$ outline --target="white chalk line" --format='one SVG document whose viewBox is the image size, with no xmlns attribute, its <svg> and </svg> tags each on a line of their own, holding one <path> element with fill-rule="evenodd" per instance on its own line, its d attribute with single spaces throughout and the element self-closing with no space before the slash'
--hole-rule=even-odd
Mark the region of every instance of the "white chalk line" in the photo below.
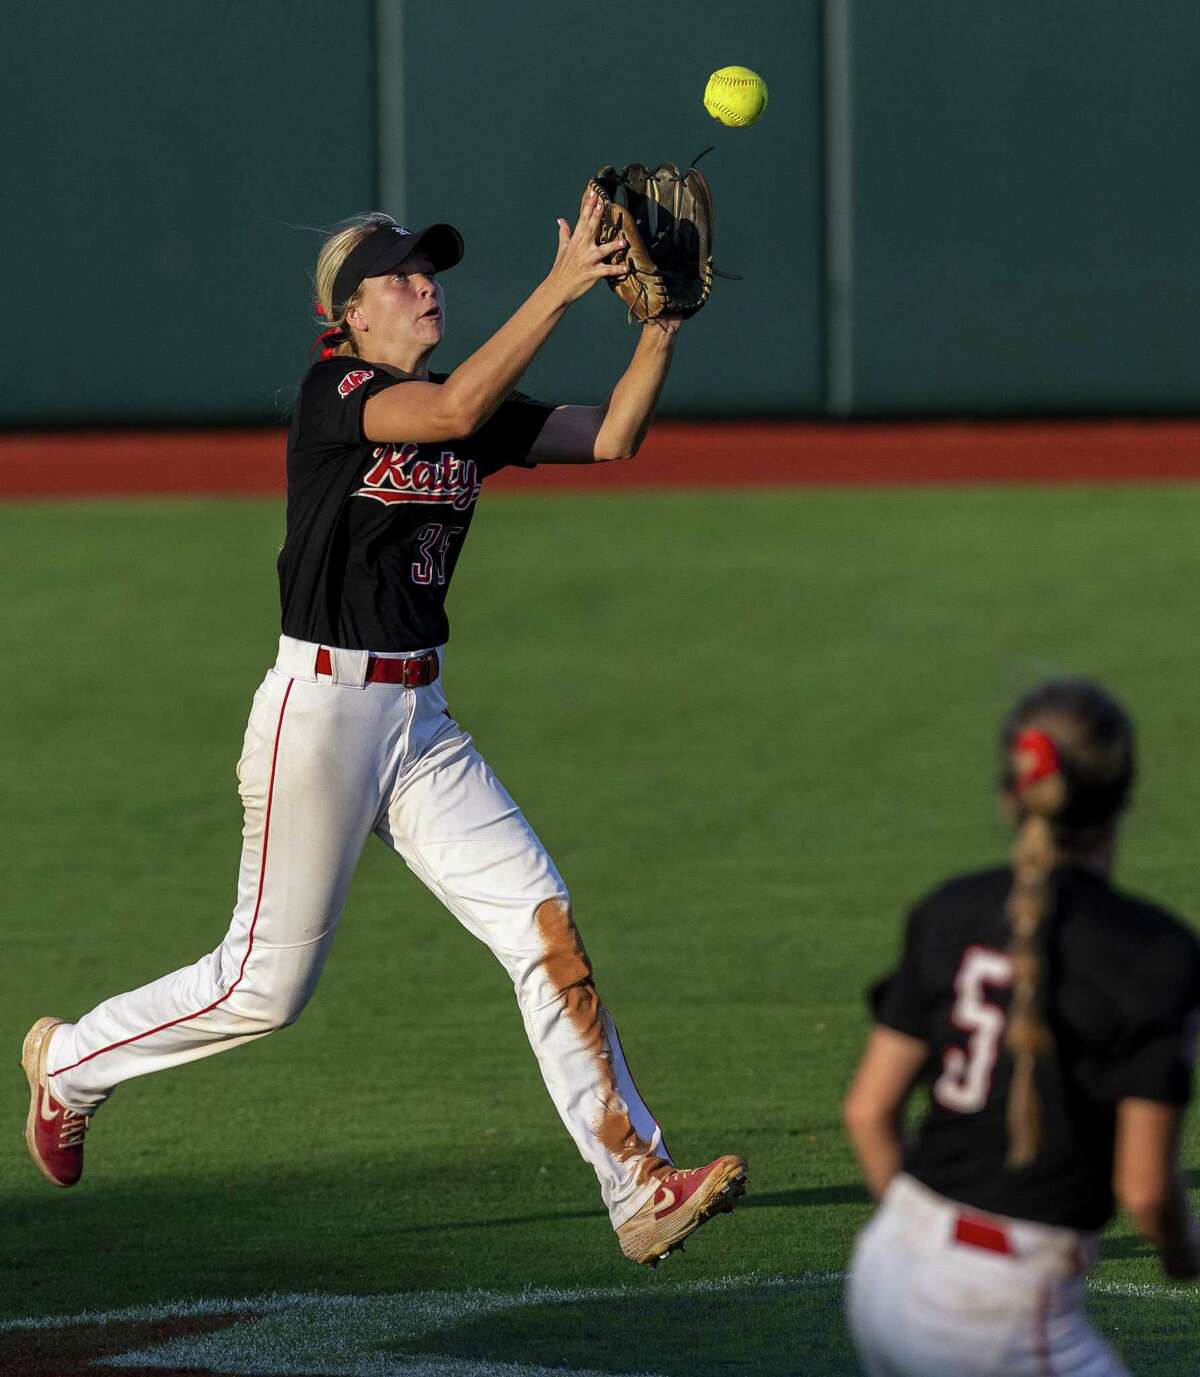
<svg viewBox="0 0 1200 1377">
<path fill-rule="evenodd" d="M 1088 1280 L 1085 1287 L 1090 1295 L 1163 1300 L 1174 1301 L 1200 1307 L 1200 1289 L 1186 1284 L 1174 1285 L 1166 1283 L 1129 1283 L 1098 1280 Z"/>
<path fill-rule="evenodd" d="M 234 1298 L 197 1299 L 100 1311 L 86 1310 L 70 1315 L 47 1315 L 0 1320 L 0 1331 L 50 1329 L 122 1322 L 151 1322 L 245 1311 L 272 1313 L 318 1303 L 325 1306 L 353 1305 L 362 1300 L 403 1299 L 407 1296 L 474 1295 L 502 1298 L 513 1306 L 659 1296 L 665 1294 L 697 1294 L 726 1291 L 740 1287 L 817 1289 L 844 1284 L 848 1273 L 831 1270 L 766 1276 L 752 1273 L 693 1282 L 667 1282 L 648 1287 L 631 1285 L 585 1288 L 527 1288 L 514 1292 L 489 1292 L 485 1291 L 396 1293 L 371 1297 L 302 1292 Z M 1173 1300 L 1200 1305 L 1200 1289 L 1161 1283 L 1124 1283 L 1089 1278 L 1085 1284 L 1090 1294 L 1120 1297 Z"/>
<path fill-rule="evenodd" d="M 459 1358 L 441 1354 L 407 1355 L 393 1351 L 406 1340 L 436 1344 L 436 1336 L 509 1310 L 537 1306 L 666 1298 L 763 1289 L 789 1292 L 841 1286 L 841 1272 L 760 1278 L 752 1275 L 689 1283 L 587 1288 L 530 1287 L 514 1292 L 473 1290 L 366 1296 L 334 1296 L 317 1293 L 194 1302 L 172 1306 L 147 1306 L 3 1324 L 0 1328 L 60 1329 L 69 1325 L 159 1321 L 225 1313 L 237 1317 L 229 1326 L 203 1334 L 182 1336 L 145 1348 L 93 1360 L 95 1366 L 197 1369 L 250 1377 L 282 1377 L 319 1371 L 330 1377 L 563 1377 L 564 1368 L 479 1357 Z M 570 1368 L 571 1377 L 611 1377 L 604 1369 Z M 662 1377 L 650 1370 L 624 1377 Z"/>
<path fill-rule="evenodd" d="M 317 1304 L 331 1308 L 356 1306 L 364 1301 L 418 1302 L 440 1298 L 470 1296 L 498 1300 L 511 1307 L 604 1300 L 716 1293 L 743 1288 L 819 1288 L 841 1285 L 847 1275 L 841 1271 L 815 1271 L 792 1275 L 778 1274 L 765 1277 L 754 1273 L 690 1282 L 653 1282 L 648 1285 L 620 1284 L 607 1287 L 575 1288 L 529 1287 L 514 1291 L 492 1291 L 471 1288 L 461 1291 L 425 1291 L 364 1296 L 312 1292 L 278 1293 L 238 1298 L 196 1299 L 99 1311 L 86 1310 L 67 1316 L 51 1315 L 0 1320 L 0 1330 L 47 1329 L 125 1322 L 147 1322 L 249 1311 L 266 1314 Z"/>
<path fill-rule="evenodd" d="M 590 1302 L 637 1302 L 715 1294 L 771 1290 L 779 1293 L 841 1289 L 847 1275 L 839 1270 L 786 1275 L 747 1274 L 702 1281 L 581 1288 L 530 1287 L 515 1291 L 469 1290 L 401 1293 L 364 1296 L 305 1293 L 193 1301 L 0 1322 L 0 1331 L 49 1330 L 115 1323 L 152 1323 L 212 1315 L 230 1315 L 233 1323 L 214 1331 L 156 1342 L 153 1346 L 93 1360 L 96 1367 L 193 1369 L 258 1377 L 287 1377 L 319 1370 L 331 1377 L 563 1377 L 612 1377 L 604 1369 L 554 1367 L 486 1358 L 395 1352 L 407 1340 L 436 1344 L 436 1336 L 514 1309 Z M 1096 1282 L 1088 1283 L 1094 1296 L 1181 1301 L 1196 1307 L 1200 1302 L 1198 1291 L 1151 1283 Z M 623 1377 L 662 1377 L 650 1370 Z"/>
</svg>

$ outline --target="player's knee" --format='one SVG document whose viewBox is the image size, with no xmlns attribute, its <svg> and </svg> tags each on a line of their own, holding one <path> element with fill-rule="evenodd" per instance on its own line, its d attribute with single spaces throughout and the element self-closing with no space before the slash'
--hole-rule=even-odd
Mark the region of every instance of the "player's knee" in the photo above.
<svg viewBox="0 0 1200 1377">
<path fill-rule="evenodd" d="M 267 1000 L 264 1010 L 264 1019 L 272 1030 L 278 1030 L 292 1025 L 299 1019 L 309 1000 L 310 990 L 288 990 L 276 993 Z"/>
<path fill-rule="evenodd" d="M 246 1032 L 253 1034 L 266 1034 L 289 1026 L 297 1021 L 308 1001 L 306 992 L 281 990 L 265 992 L 237 992 L 230 1002 L 229 1012 L 237 1017 L 240 1022 L 246 1026 Z"/>
<path fill-rule="evenodd" d="M 269 1020 L 272 1030 L 278 1030 L 294 1024 L 300 1017 L 306 1005 L 306 1000 L 279 1001 L 269 1007 Z"/>
</svg>

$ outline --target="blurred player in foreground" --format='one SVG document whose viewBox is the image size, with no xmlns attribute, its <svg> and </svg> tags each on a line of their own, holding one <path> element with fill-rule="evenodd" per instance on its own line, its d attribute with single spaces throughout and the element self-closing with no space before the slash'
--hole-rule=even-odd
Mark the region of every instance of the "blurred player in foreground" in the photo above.
<svg viewBox="0 0 1200 1377">
<path fill-rule="evenodd" d="M 1018 703 L 1002 729 L 1002 800 L 1017 827 L 1012 866 L 953 878 L 912 911 L 899 967 L 872 990 L 875 1026 L 845 1102 L 845 1121 L 866 1181 L 882 1204 L 856 1244 L 847 1299 L 852 1334 L 869 1377 L 973 1377 L 999 1373 L 1117 1377 L 1124 1369 L 1084 1316 L 1082 1279 L 1116 1200 L 1157 1249 L 1169 1277 L 1194 1278 L 1200 1268 L 1200 1236 L 1185 1199 L 1177 1147 L 1190 1081 L 1200 997 L 1200 942 L 1163 909 L 1117 891 L 1109 881 L 1119 820 L 1134 781 L 1133 729 L 1123 710 L 1097 686 L 1065 679 L 1036 689 Z M 917 1080 L 931 1081 L 931 1106 L 916 1136 L 902 1147 L 897 1123 Z"/>
<path fill-rule="evenodd" d="M 568 308 L 597 283 L 628 271 L 610 260 L 625 241 L 598 244 L 602 202 L 589 192 L 574 230 L 560 219 L 556 258 L 546 278 L 498 332 L 448 375 L 431 374 L 427 362 L 444 335 L 444 298 L 439 273 L 458 264 L 464 248 L 458 230 L 440 223 L 415 234 L 378 213 L 329 237 L 318 259 L 315 279 L 329 347 L 302 382 L 289 437 L 287 535 L 279 560 L 283 631 L 276 663 L 256 692 L 237 773 L 246 815 L 238 897 L 231 927 L 216 951 L 154 983 L 108 1000 L 73 1024 L 46 1016 L 31 1027 L 21 1056 L 32 1094 L 25 1138 L 38 1169 L 60 1187 L 79 1180 L 89 1118 L 122 1081 L 255 1040 L 297 1019 L 319 980 L 362 848 L 374 832 L 506 967 L 548 1091 L 583 1157 L 594 1167 L 624 1254 L 651 1266 L 744 1190 L 745 1162 L 729 1155 L 697 1169 L 677 1170 L 630 1075 L 613 1022 L 600 1002 L 563 880 L 532 829 L 449 711 L 440 675 L 448 632 L 444 601 L 485 478 L 507 464 L 584 463 L 633 456 L 645 435 L 670 364 L 680 322 L 670 318 L 642 328 L 631 362 L 602 406 L 544 406 L 511 390 Z M 527 662 L 531 679 L 547 674 L 531 644 Z M 362 1037 L 385 1041 L 388 1028 L 372 1025 Z"/>
</svg>

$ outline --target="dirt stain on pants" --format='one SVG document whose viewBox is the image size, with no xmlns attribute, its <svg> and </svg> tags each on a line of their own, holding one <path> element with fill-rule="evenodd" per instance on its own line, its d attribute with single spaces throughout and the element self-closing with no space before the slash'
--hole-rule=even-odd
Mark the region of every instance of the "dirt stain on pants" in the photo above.
<svg viewBox="0 0 1200 1377">
<path fill-rule="evenodd" d="M 623 1163 L 637 1162 L 635 1176 L 640 1185 L 665 1175 L 672 1169 L 670 1162 L 656 1154 L 634 1128 L 627 1105 L 617 1085 L 614 1064 L 615 1029 L 596 992 L 592 967 L 568 904 L 559 898 L 542 902 L 534 916 L 545 954 L 545 975 L 562 1001 L 567 1017 L 596 1065 L 599 1080 L 598 1091 L 602 1105 L 595 1127 L 596 1138 L 615 1159 Z"/>
</svg>

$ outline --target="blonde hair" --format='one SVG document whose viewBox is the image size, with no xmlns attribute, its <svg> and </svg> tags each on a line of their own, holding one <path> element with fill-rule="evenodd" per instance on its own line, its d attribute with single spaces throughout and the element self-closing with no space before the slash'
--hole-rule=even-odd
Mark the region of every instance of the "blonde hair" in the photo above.
<svg viewBox="0 0 1200 1377">
<path fill-rule="evenodd" d="M 1121 706 L 1098 686 L 1085 680 L 1054 680 L 1028 694 L 1011 713 L 1000 735 L 1003 763 L 1002 786 L 1016 799 L 1019 823 L 1012 852 L 1013 882 L 1005 905 L 1011 928 L 1012 994 L 1004 1044 L 1015 1059 L 1006 1112 L 1009 1168 L 1025 1167 L 1036 1158 L 1041 1138 L 1040 1104 L 1035 1082 L 1037 1059 L 1054 1051 L 1054 1038 L 1046 1016 L 1047 992 L 1044 988 L 1044 925 L 1054 908 L 1050 873 L 1063 861 L 1090 853 L 1109 833 L 1127 803 L 1135 775 L 1133 725 Z"/>
<path fill-rule="evenodd" d="M 1058 773 L 1038 780 L 1021 794 L 1021 806 L 1027 813 L 1016 834 L 1012 855 L 1013 883 L 1005 906 L 1011 928 L 1009 954 L 1012 965 L 1012 996 L 1004 1043 L 1015 1059 L 1006 1112 L 1009 1145 L 1007 1159 L 1009 1167 L 1025 1166 L 1035 1158 L 1040 1140 L 1040 1107 L 1034 1079 L 1037 1059 L 1053 1050 L 1054 1040 L 1042 1010 L 1040 928 L 1051 907 L 1049 876 L 1061 858 L 1050 820 L 1061 806 L 1065 795 L 1062 777 Z"/>
<path fill-rule="evenodd" d="M 346 324 L 346 315 L 359 299 L 358 289 L 346 300 L 338 317 L 334 315 L 333 289 L 338 273 L 350 254 L 367 235 L 380 227 L 391 226 L 397 223 L 390 215 L 378 211 L 351 218 L 326 238 L 318 255 L 314 276 L 317 309 L 327 326 L 322 338 L 328 337 L 332 355 L 352 355 L 357 351 L 351 330 Z"/>
</svg>

